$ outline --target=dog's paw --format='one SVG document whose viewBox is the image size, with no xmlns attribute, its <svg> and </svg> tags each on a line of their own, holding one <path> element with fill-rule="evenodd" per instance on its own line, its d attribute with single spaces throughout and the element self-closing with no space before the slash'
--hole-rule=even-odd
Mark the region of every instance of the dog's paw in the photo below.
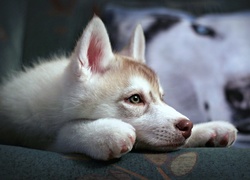
<svg viewBox="0 0 250 180">
<path fill-rule="evenodd" d="M 208 137 L 210 137 L 208 141 L 205 144 L 206 147 L 226 147 L 231 145 L 235 142 L 236 138 L 237 129 L 231 124 L 223 122 L 214 122 L 210 124 L 207 128 L 210 128 L 210 133 Z"/>
<path fill-rule="evenodd" d="M 199 124 L 194 126 L 192 134 L 185 147 L 226 147 L 231 145 L 235 142 L 237 135 L 237 129 L 231 124 L 226 122 L 220 121 L 216 121 L 212 122 Z"/>
<path fill-rule="evenodd" d="M 136 136 L 134 127 L 127 123 L 118 120 L 110 119 L 102 119 L 95 128 L 96 132 L 95 133 L 95 137 L 93 137 L 92 142 L 91 155 L 91 156 L 95 158 L 95 159 L 106 160 L 117 158 L 118 158 L 132 150 L 133 146 L 135 142 Z"/>
<path fill-rule="evenodd" d="M 107 141 L 108 149 L 108 159 L 118 158 L 132 150 L 133 146 L 135 142 L 136 137 L 135 133 L 135 129 L 130 125 L 126 123 L 125 123 L 121 126 L 119 125 L 116 129 L 109 133 L 110 137 Z"/>
</svg>

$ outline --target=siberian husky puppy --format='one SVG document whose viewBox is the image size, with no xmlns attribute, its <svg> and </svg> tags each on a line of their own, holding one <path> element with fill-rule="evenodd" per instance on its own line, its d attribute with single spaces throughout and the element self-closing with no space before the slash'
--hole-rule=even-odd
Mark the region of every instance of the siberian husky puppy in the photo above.
<svg viewBox="0 0 250 180">
<path fill-rule="evenodd" d="M 181 147 L 211 146 L 230 146 L 235 140 L 237 131 L 232 124 L 224 122 L 212 122 L 193 126 L 192 121 L 163 102 L 163 91 L 155 72 L 146 66 L 144 57 L 145 45 L 143 32 L 141 26 L 137 27 L 126 50 L 126 55 L 119 55 L 112 52 L 108 36 L 104 25 L 98 17 L 94 17 L 88 25 L 77 43 L 75 48 L 69 57 L 56 57 L 18 74 L 7 81 L 1 86 L 0 93 L 0 142 L 4 144 L 16 145 L 65 153 L 83 153 L 95 159 L 106 160 L 120 157 L 128 152 L 133 148 L 163 151 L 175 150 Z"/>
</svg>

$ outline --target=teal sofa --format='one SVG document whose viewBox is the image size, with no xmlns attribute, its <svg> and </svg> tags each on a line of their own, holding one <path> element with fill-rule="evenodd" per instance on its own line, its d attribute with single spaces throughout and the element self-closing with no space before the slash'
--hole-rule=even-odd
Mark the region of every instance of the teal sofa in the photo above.
<svg viewBox="0 0 250 180">
<path fill-rule="evenodd" d="M 0 145 L 0 179 L 6 180 L 9 179 L 41 179 L 52 180 L 59 179 L 61 180 L 66 179 L 89 180 L 97 179 L 104 180 L 113 180 L 117 179 L 122 180 L 136 179 L 141 180 L 159 180 L 182 179 L 189 180 L 200 179 L 205 180 L 209 179 L 230 180 L 242 180 L 250 178 L 250 168 L 249 164 L 250 160 L 250 149 L 224 148 L 193 148 L 183 149 L 167 153 L 139 152 L 131 152 L 119 159 L 106 162 L 93 160 L 83 155 L 77 154 L 59 154 L 57 153 L 10 146 Z"/>
</svg>

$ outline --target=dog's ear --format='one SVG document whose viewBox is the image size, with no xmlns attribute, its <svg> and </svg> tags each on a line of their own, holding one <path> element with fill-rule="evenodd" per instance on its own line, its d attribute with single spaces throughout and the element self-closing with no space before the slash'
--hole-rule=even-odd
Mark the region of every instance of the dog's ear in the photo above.
<svg viewBox="0 0 250 180">
<path fill-rule="evenodd" d="M 128 46 L 124 48 L 120 53 L 131 57 L 135 60 L 140 62 L 145 63 L 145 39 L 142 27 L 140 26 L 142 25 L 137 25 L 131 38 Z"/>
<path fill-rule="evenodd" d="M 76 46 L 70 58 L 71 59 L 71 63 L 74 73 L 75 74 L 79 77 L 85 74 L 85 75 L 91 73 L 100 73 L 105 72 L 105 71 L 110 63 L 114 58 L 114 55 L 112 51 L 108 35 L 105 27 L 101 19 L 96 16 L 94 16 L 87 26 L 82 35 L 78 41 Z"/>
</svg>

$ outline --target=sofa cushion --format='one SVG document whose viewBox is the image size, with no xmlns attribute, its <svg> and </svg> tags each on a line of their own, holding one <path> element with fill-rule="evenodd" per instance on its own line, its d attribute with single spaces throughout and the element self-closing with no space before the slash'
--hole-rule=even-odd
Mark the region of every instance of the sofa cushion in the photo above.
<svg viewBox="0 0 250 180">
<path fill-rule="evenodd" d="M 60 154 L 56 153 L 19 147 L 0 145 L 0 175 L 1 179 L 183 179 L 181 178 L 189 179 L 245 179 L 250 177 L 250 169 L 249 165 L 250 159 L 250 149 L 226 148 L 191 148 L 165 153 L 139 152 L 131 152 L 119 159 L 106 162 L 93 160 L 85 156 L 77 154 Z"/>
</svg>

